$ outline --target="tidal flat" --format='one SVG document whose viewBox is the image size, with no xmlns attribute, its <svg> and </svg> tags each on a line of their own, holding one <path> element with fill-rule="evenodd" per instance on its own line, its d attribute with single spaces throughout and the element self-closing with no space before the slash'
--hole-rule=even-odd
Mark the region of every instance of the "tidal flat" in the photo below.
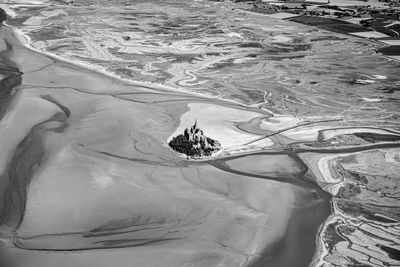
<svg viewBox="0 0 400 267">
<path fill-rule="evenodd" d="M 399 265 L 400 223 L 398 177 L 400 162 L 399 92 L 384 89 L 399 87 L 399 63 L 373 53 L 374 41 L 349 37 L 290 22 L 277 20 L 235 10 L 235 4 L 203 1 L 128 2 L 84 2 L 33 1 L 28 4 L 10 3 L 6 10 L 16 12 L 0 30 L 0 266 L 14 267 L 124 266 L 338 266 L 351 265 L 376 266 Z M 211 157 L 196 161 L 176 153 L 167 144 L 173 138 L 195 122 L 210 137 L 220 142 L 222 149 Z"/>
</svg>

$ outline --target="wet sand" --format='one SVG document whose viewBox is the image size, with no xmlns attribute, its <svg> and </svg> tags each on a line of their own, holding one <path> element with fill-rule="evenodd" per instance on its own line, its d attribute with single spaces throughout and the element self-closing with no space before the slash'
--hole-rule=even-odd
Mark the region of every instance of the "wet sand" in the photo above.
<svg viewBox="0 0 400 267">
<path fill-rule="evenodd" d="M 109 266 L 113 263 L 119 266 L 129 266 L 133 263 L 142 266 L 227 266 L 262 266 L 268 262 L 293 261 L 310 262 L 314 252 L 314 236 L 319 226 L 329 213 L 329 197 L 314 185 L 303 180 L 304 166 L 284 155 L 277 159 L 289 162 L 268 173 L 260 172 L 261 166 L 249 167 L 255 156 L 247 155 L 234 160 L 235 169 L 220 167 L 218 159 L 199 162 L 189 161 L 171 151 L 165 142 L 184 122 L 191 121 L 193 107 L 205 110 L 211 108 L 217 114 L 210 123 L 211 114 L 198 115 L 198 121 L 212 137 L 217 136 L 223 145 L 224 156 L 238 151 L 230 148 L 245 136 L 251 139 L 259 138 L 258 127 L 251 133 L 254 118 L 272 117 L 271 113 L 218 100 L 169 91 L 162 88 L 125 82 L 25 48 L 10 28 L 4 26 L 0 29 L 2 38 L 1 57 L 7 70 L 17 69 L 22 79 L 8 88 L 10 101 L 0 123 L 3 150 L 1 183 L 2 187 L 1 234 L 4 244 L 2 251 L 11 266 L 52 266 L 56 260 L 58 266 L 84 265 L 89 266 Z M 299 241 L 297 228 L 307 227 L 311 234 Z M 300 218 L 306 213 L 311 214 L 312 225 Z M 248 125 L 248 132 L 241 132 L 235 125 Z M 301 245 L 305 248 L 300 252 L 295 249 Z"/>
<path fill-rule="evenodd" d="M 393 151 L 390 169 L 398 163 L 399 132 L 388 128 L 360 127 L 358 123 L 344 121 L 339 117 L 328 119 L 316 116 L 306 119 L 254 106 L 249 106 L 166 88 L 155 84 L 125 81 L 24 47 L 9 27 L 0 27 L 1 85 L 4 103 L 1 107 L 0 136 L 2 152 L 0 159 L 1 181 L 1 258 L 6 266 L 111 266 L 269 266 L 304 266 L 323 262 L 328 247 L 332 250 L 343 244 L 333 242 L 326 227 L 338 224 L 338 218 L 348 206 L 338 195 L 346 184 L 345 172 L 338 172 L 336 159 L 365 153 L 373 157 L 375 151 Z M 208 136 L 219 140 L 223 146 L 218 155 L 202 161 L 190 161 L 170 150 L 166 144 L 171 137 L 193 123 L 195 118 Z M 353 158 L 345 168 L 362 173 L 371 162 L 357 164 Z"/>
</svg>

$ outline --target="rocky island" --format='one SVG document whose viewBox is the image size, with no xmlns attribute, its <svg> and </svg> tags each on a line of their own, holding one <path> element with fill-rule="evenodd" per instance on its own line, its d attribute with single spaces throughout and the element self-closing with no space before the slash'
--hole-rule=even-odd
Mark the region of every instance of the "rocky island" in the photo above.
<svg viewBox="0 0 400 267">
<path fill-rule="evenodd" d="M 186 155 L 189 157 L 198 158 L 210 156 L 214 153 L 218 151 L 221 147 L 220 143 L 217 141 L 205 136 L 203 130 L 199 129 L 197 125 L 197 120 L 192 127 L 185 129 L 184 134 L 181 134 L 175 137 L 169 142 L 169 146 L 174 150 L 178 152 Z"/>
</svg>

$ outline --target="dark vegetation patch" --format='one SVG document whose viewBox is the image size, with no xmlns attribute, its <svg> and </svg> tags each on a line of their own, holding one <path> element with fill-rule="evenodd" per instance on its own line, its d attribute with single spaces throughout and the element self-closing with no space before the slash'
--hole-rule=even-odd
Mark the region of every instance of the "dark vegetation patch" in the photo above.
<svg viewBox="0 0 400 267">
<path fill-rule="evenodd" d="M 380 244 L 376 245 L 379 247 L 387 253 L 390 258 L 396 260 L 400 260 L 400 250 L 396 249 L 386 246 Z"/>
<path fill-rule="evenodd" d="M 382 48 L 381 47 L 378 51 L 385 55 L 391 55 L 396 56 L 400 55 L 400 46 L 396 45 L 397 46 L 390 46 Z"/>
<path fill-rule="evenodd" d="M 2 9 L 0 7 L 0 23 L 6 20 L 7 16 L 6 12 Z"/>
<path fill-rule="evenodd" d="M 389 142 L 398 141 L 400 140 L 400 136 L 387 134 L 378 134 L 365 132 L 361 132 L 359 133 L 354 133 L 353 135 L 360 138 L 364 139 L 364 140 L 369 142 L 374 143 L 381 141 L 385 141 Z"/>
</svg>

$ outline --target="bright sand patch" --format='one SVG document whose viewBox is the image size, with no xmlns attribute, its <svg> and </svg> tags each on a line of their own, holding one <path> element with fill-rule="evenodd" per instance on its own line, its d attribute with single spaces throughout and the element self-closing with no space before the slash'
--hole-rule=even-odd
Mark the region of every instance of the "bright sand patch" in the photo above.
<svg viewBox="0 0 400 267">
<path fill-rule="evenodd" d="M 365 32 L 354 32 L 350 33 L 350 34 L 361 37 L 370 38 L 378 38 L 376 39 L 383 38 L 388 38 L 389 36 L 385 34 L 375 31 L 367 31 Z"/>
<path fill-rule="evenodd" d="M 180 121 L 181 121 L 179 126 L 171 136 L 169 136 L 168 141 L 170 141 L 173 137 L 183 133 L 185 129 L 193 124 L 197 120 L 199 128 L 203 130 L 205 135 L 220 142 L 223 149 L 233 149 L 238 147 L 259 137 L 259 135 L 252 134 L 241 131 L 234 125 L 237 123 L 245 123 L 255 118 L 262 117 L 263 114 L 251 111 L 248 111 L 227 106 L 204 103 L 188 103 L 189 110 L 181 116 Z M 272 145 L 272 143 L 264 143 L 264 145 Z"/>
</svg>

